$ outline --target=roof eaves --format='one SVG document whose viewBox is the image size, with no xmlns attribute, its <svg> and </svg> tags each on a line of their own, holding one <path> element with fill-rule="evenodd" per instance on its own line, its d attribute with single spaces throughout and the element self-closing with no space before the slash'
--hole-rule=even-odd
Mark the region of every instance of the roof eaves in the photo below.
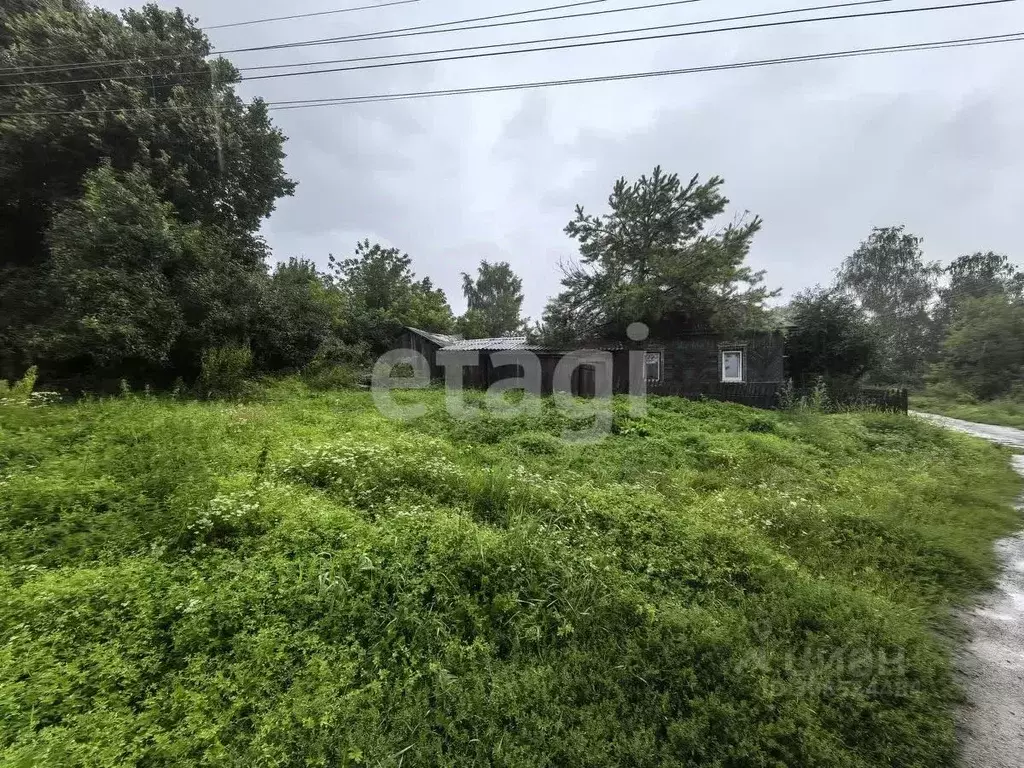
<svg viewBox="0 0 1024 768">
<path fill-rule="evenodd" d="M 455 335 L 442 334 L 425 331 L 411 326 L 406 326 L 406 329 L 442 347 L 461 341 L 462 337 Z"/>
</svg>

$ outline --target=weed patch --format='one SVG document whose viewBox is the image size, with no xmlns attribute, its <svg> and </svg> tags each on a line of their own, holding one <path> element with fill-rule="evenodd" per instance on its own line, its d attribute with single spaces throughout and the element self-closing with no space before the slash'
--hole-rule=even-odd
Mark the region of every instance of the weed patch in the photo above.
<svg viewBox="0 0 1024 768">
<path fill-rule="evenodd" d="M 630 418 L 627 402 L 616 402 L 613 435 L 586 446 L 560 438 L 578 422 L 543 402 L 538 410 L 472 423 L 450 418 L 441 391 L 414 392 L 428 413 L 408 425 L 385 421 L 365 392 L 310 391 L 293 380 L 270 384 L 247 405 L 130 396 L 61 406 L 13 402 L 0 406 L 0 711 L 0 763 L 52 765 L 380 765 L 613 766 L 726 765 L 933 766 L 954 760 L 953 707 L 957 699 L 946 643 L 936 631 L 953 603 L 965 600 L 992 577 L 991 542 L 1018 524 L 1009 502 L 1018 486 L 999 450 L 909 419 L 880 415 L 764 414 L 735 405 L 654 398 L 645 418 Z"/>
</svg>

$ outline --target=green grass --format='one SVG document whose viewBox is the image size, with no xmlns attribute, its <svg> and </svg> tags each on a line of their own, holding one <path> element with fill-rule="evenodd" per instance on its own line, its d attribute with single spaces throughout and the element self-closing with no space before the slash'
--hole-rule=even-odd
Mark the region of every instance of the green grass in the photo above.
<svg viewBox="0 0 1024 768">
<path fill-rule="evenodd" d="M 976 401 L 928 395 L 911 396 L 910 405 L 912 409 L 974 422 L 1024 429 L 1024 402 L 1011 399 L 1001 399 L 990 401 Z"/>
<path fill-rule="evenodd" d="M 286 381 L 251 405 L 124 398 L 53 407 L 0 406 L 0 764 L 15 766 L 797 766 L 942 766 L 955 762 L 949 608 L 985 586 L 995 573 L 991 544 L 1019 524 L 1009 503 L 1019 486 L 1000 450 L 912 419 L 881 415 L 774 414 L 729 405 L 657 399 L 644 419 L 630 419 L 618 402 L 613 436 L 596 445 L 569 444 L 559 437 L 569 421 L 547 403 L 536 416 L 463 423 L 447 416 L 440 391 L 402 394 L 429 403 L 429 413 L 408 425 L 387 421 L 361 391 L 314 394 Z"/>
</svg>

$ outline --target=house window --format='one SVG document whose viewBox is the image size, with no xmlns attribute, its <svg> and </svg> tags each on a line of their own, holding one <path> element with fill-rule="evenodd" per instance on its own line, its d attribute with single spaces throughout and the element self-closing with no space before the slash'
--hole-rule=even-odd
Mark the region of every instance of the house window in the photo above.
<svg viewBox="0 0 1024 768">
<path fill-rule="evenodd" d="M 649 381 L 662 381 L 663 355 L 659 352 L 646 354 L 645 362 L 646 378 Z"/>
<path fill-rule="evenodd" d="M 743 383 L 745 379 L 744 360 L 743 351 L 739 350 L 726 350 L 721 352 L 721 379 L 723 383 Z"/>
</svg>

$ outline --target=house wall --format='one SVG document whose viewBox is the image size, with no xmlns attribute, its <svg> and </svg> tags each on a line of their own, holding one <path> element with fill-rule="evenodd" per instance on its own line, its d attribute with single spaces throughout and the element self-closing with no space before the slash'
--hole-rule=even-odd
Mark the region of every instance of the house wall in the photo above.
<svg viewBox="0 0 1024 768">
<path fill-rule="evenodd" d="M 727 339 L 713 335 L 696 335 L 668 341 L 653 341 L 646 344 L 649 351 L 662 351 L 664 356 L 663 382 L 680 386 L 686 391 L 700 392 L 707 387 L 721 384 L 721 350 L 744 350 L 744 384 L 780 384 L 784 382 L 784 367 L 785 353 L 783 335 L 778 333 L 754 334 L 741 339 Z"/>
<path fill-rule="evenodd" d="M 710 334 L 692 334 L 670 339 L 654 339 L 633 347 L 637 350 L 663 352 L 663 367 L 661 387 L 675 394 L 688 395 L 714 394 L 730 388 L 741 388 L 745 385 L 780 385 L 784 382 L 784 339 L 781 333 L 764 333 L 733 340 Z M 464 370 L 464 387 L 485 389 L 502 380 L 521 377 L 522 373 L 518 366 L 506 364 L 497 368 L 493 365 L 490 352 L 479 352 L 480 365 Z M 431 366 L 431 379 L 444 379 L 446 370 L 437 363 L 439 346 L 410 331 L 402 333 L 399 343 L 402 348 L 414 349 L 425 357 Z M 719 353 L 724 349 L 742 349 L 744 353 L 744 385 L 722 385 Z M 625 394 L 630 391 L 629 349 L 623 348 L 610 353 L 613 361 L 613 392 Z M 549 394 L 553 391 L 555 370 L 564 355 L 558 353 L 541 353 L 536 355 L 542 365 L 542 393 Z M 593 373 L 585 368 L 573 374 L 572 389 L 575 394 L 594 394 Z"/>
<path fill-rule="evenodd" d="M 437 364 L 437 353 L 440 346 L 419 335 L 407 330 L 399 336 L 396 348 L 414 350 L 425 357 L 430 367 L 430 376 L 432 380 L 444 378 L 444 369 Z"/>
<path fill-rule="evenodd" d="M 483 351 L 479 353 L 480 365 L 464 368 L 463 379 L 464 387 L 470 389 L 487 389 L 500 381 L 523 377 L 525 366 L 520 362 L 508 363 L 510 352 L 495 353 Z M 542 394 L 552 394 L 555 370 L 562 356 L 554 354 L 523 353 L 524 357 L 535 357 L 539 360 L 541 367 Z M 495 366 L 492 359 L 493 354 L 502 354 L 502 365 Z M 577 386 L 574 381 L 574 391 Z"/>
<path fill-rule="evenodd" d="M 710 334 L 694 334 L 672 339 L 653 339 L 635 348 L 647 352 L 661 352 L 663 356 L 662 380 L 658 383 L 676 393 L 691 395 L 718 393 L 723 387 L 742 385 L 724 385 L 721 381 L 721 351 L 726 350 L 744 350 L 744 385 L 780 385 L 785 381 L 784 371 L 785 351 L 783 335 L 776 333 L 764 333 L 733 340 Z M 630 391 L 629 349 L 613 352 L 614 362 L 614 392 L 624 394 Z"/>
</svg>

